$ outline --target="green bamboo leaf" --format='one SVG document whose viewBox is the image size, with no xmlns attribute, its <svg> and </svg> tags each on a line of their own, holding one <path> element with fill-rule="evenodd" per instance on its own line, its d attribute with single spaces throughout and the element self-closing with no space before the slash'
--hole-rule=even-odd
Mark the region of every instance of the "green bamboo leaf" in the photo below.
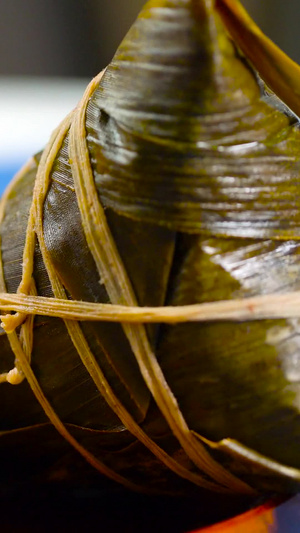
<svg viewBox="0 0 300 533">
<path fill-rule="evenodd" d="M 248 59 L 255 64 L 246 47 L 243 59 L 234 41 L 242 48 L 241 21 L 234 23 L 239 32 L 229 39 L 230 22 L 225 7 L 233 14 L 238 3 L 225 0 L 149 0 L 103 75 L 94 81 L 85 96 L 87 107 L 79 107 L 52 139 L 43 155 L 36 157 L 14 183 L 2 202 L 1 247 L 3 266 L 2 292 L 28 291 L 31 263 L 23 260 L 23 247 L 34 247 L 33 276 L 38 295 L 98 303 L 149 306 L 177 306 L 300 290 L 299 128 L 297 118 L 285 107 L 291 103 L 268 95 Z M 0 386 L 1 417 L 0 450 L 12 457 L 24 438 L 24 460 L 34 462 L 36 436 L 50 442 L 39 464 L 25 475 L 35 479 L 40 465 L 46 480 L 56 475 L 58 463 L 65 478 L 72 479 L 73 453 L 58 435 L 54 439 L 41 406 L 63 436 L 96 468 L 116 472 L 116 478 L 142 490 L 193 493 L 193 485 L 221 493 L 254 494 L 252 489 L 288 491 L 300 482 L 299 364 L 300 327 L 297 319 L 194 323 L 171 326 L 61 320 L 48 317 L 35 317 L 31 362 L 27 354 L 32 337 L 25 338 L 24 312 L 9 318 L 19 328 L 8 336 L 1 330 L 1 375 L 13 368 L 12 346 L 18 354 L 16 381 L 25 375 L 28 380 L 13 388 L 6 383 Z M 36 204 L 37 186 L 43 170 L 47 179 L 42 204 Z M 36 231 L 36 239 L 28 243 L 28 211 L 31 231 Z M 42 206 L 42 221 L 30 219 Z M 94 474 L 87 468 L 89 482 L 94 483 Z M 86 474 L 82 464 L 78 475 L 81 480 Z M 85 136 L 76 140 L 80 126 Z M 96 193 L 91 200 L 89 185 Z M 33 397 L 30 384 L 41 404 Z"/>
</svg>

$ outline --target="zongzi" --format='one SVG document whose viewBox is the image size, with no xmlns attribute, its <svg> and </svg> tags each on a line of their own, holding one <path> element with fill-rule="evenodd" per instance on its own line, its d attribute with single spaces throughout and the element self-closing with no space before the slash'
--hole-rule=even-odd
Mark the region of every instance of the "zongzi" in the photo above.
<svg viewBox="0 0 300 533">
<path fill-rule="evenodd" d="M 191 494 L 195 487 L 223 494 L 252 496 L 269 491 L 287 492 L 298 488 L 300 479 L 300 388 L 300 318 L 289 316 L 242 318 L 201 321 L 176 318 L 176 309 L 203 304 L 300 291 L 300 207 L 299 203 L 300 135 L 296 98 L 285 99 L 285 69 L 266 77 L 266 56 L 284 66 L 287 59 L 267 44 L 258 32 L 246 33 L 253 25 L 236 0 L 149 0 L 105 71 L 92 81 L 79 105 L 54 132 L 46 148 L 23 168 L 4 194 L 1 205 L 1 303 L 2 315 L 0 371 L 1 430 L 0 449 L 4 462 L 2 481 L 31 479 L 96 480 L 98 472 L 134 490 Z M 174 322 L 144 315 L 134 321 L 132 308 L 175 308 Z M 91 314 L 111 306 L 123 306 L 122 319 L 95 320 Z M 267 55 L 256 57 L 248 53 L 251 40 Z M 96 471 L 80 460 L 78 452 Z M 297 93 L 296 84 L 290 87 L 291 94 Z M 272 85 L 274 95 L 261 79 Z"/>
</svg>

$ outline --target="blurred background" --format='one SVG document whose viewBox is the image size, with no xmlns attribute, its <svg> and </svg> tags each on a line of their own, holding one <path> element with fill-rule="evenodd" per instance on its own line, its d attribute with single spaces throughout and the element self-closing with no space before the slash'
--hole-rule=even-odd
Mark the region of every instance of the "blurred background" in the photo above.
<svg viewBox="0 0 300 533">
<path fill-rule="evenodd" d="M 141 0 L 14 0 L 5 1 L 0 2 L 0 75 L 92 77 L 110 61 L 117 46 L 145 2 Z M 283 49 L 300 62 L 300 39 L 299 35 L 300 7 L 300 0 L 241 0 L 262 27 Z"/>
<path fill-rule="evenodd" d="M 11 0 L 7 1 L 1 0 L 0 5 L 0 186 L 0 193 L 5 180 L 9 179 L 21 163 L 32 153 L 42 148 L 52 130 L 61 119 L 77 102 L 88 80 L 101 70 L 110 60 L 115 50 L 144 3 L 144 0 Z M 299 34 L 300 10 L 300 0 L 242 0 L 244 4 L 265 32 L 283 48 L 287 53 L 300 63 L 300 38 Z"/>
</svg>

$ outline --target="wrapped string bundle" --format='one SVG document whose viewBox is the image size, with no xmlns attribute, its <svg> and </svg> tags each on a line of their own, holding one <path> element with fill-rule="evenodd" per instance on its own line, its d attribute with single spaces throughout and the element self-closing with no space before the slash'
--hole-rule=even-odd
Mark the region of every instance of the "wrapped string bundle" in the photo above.
<svg viewBox="0 0 300 533">
<path fill-rule="evenodd" d="M 269 98 L 252 67 L 241 56 L 227 34 L 227 25 L 241 48 L 253 39 L 262 45 L 261 63 L 256 66 L 264 78 L 264 53 L 277 57 L 278 49 L 267 46 L 237 2 L 228 0 L 149 0 L 107 69 L 91 82 L 81 102 L 53 134 L 42 155 L 34 157 L 16 177 L 1 201 L 1 310 L 16 312 L 2 317 L 1 348 L 1 418 L 0 449 L 8 466 L 3 468 L 3 479 L 31 478 L 94 479 L 94 472 L 77 459 L 81 455 L 95 470 L 133 490 L 192 493 L 193 487 L 225 494 L 251 495 L 268 490 L 288 491 L 298 487 L 300 477 L 299 356 L 299 226 L 300 214 L 297 192 L 300 162 L 298 121 L 281 100 Z M 285 89 L 278 94 L 297 112 L 297 97 L 289 102 Z M 37 440 L 44 445 L 37 452 L 32 443 Z M 241 38 L 246 24 L 250 33 Z M 287 60 L 278 57 L 279 67 Z"/>
</svg>

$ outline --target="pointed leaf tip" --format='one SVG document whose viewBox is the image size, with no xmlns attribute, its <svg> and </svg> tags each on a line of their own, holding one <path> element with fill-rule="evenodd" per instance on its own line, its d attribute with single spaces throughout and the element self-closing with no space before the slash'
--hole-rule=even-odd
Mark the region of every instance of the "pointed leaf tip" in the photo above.
<svg viewBox="0 0 300 533">
<path fill-rule="evenodd" d="M 193 117 L 205 114 L 226 112 L 231 109 L 245 107 L 258 96 L 259 90 L 252 72 L 240 59 L 215 8 L 215 0 L 150 0 L 144 7 L 136 21 L 120 46 L 102 81 L 101 106 L 108 114 L 129 127 L 139 131 L 147 129 L 148 134 L 172 137 L 182 137 L 182 131 L 188 131 L 190 127 L 183 128 L 182 121 L 188 121 Z M 173 129 L 176 118 L 181 121 L 180 132 Z M 141 112 L 144 118 L 141 122 Z"/>
</svg>

